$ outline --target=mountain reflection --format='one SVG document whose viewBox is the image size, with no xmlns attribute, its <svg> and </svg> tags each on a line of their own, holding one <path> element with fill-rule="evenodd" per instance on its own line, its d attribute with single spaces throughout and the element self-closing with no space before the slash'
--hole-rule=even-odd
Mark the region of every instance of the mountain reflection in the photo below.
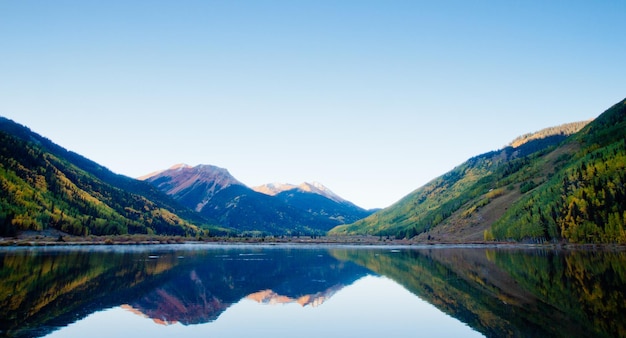
<svg viewBox="0 0 626 338">
<path fill-rule="evenodd" d="M 372 272 L 354 263 L 338 261 L 324 249 L 277 249 L 269 247 L 228 247 L 208 246 L 175 247 L 103 249 L 99 248 L 43 249 L 0 251 L 0 333 L 13 337 L 32 337 L 41 336 L 59 327 L 65 326 L 96 311 L 121 305 L 164 324 L 179 323 L 186 325 L 204 323 L 215 320 L 231 305 L 246 297 L 256 297 L 269 290 L 279 299 L 297 299 L 305 304 L 319 303 L 324 296 L 333 294 L 336 290 Z"/>
<path fill-rule="evenodd" d="M 268 296 L 273 296 L 277 300 L 297 299 L 307 303 L 343 286 L 348 285 L 367 274 L 368 270 L 353 263 L 341 262 L 329 255 L 326 250 L 308 249 L 283 250 L 266 248 L 257 250 L 253 248 L 243 252 L 239 250 L 222 250 L 210 252 L 193 252 L 193 256 L 187 256 L 175 275 L 156 288 L 128 304 L 133 308 L 154 319 L 167 323 L 179 322 L 185 325 L 204 323 L 217 319 L 221 313 L 233 304 L 247 297 L 269 302 Z"/>
<path fill-rule="evenodd" d="M 367 275 L 381 275 L 393 280 L 414 294 L 487 336 L 543 337 L 550 336 L 582 336 L 607 337 L 626 336 L 626 322 L 621 315 L 626 309 L 626 253 L 597 251 L 520 250 L 488 248 L 360 248 L 339 247 L 331 248 L 264 246 L 206 246 L 197 246 L 44 248 L 0 250 L 0 337 L 39 337 L 103 309 L 121 306 L 161 324 L 178 323 L 192 325 L 215 321 L 229 307 L 245 298 L 264 304 L 298 303 L 302 306 L 319 306 L 346 286 Z"/>
</svg>

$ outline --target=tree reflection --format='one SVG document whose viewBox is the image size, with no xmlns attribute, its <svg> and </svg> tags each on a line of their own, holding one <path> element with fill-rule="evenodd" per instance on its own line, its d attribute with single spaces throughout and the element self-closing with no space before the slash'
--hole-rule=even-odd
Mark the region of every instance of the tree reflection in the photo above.
<svg viewBox="0 0 626 338">
<path fill-rule="evenodd" d="M 487 336 L 544 337 L 602 337 L 626 336 L 626 321 L 622 315 L 626 309 L 626 282 L 624 270 L 626 266 L 626 252 L 544 250 L 540 249 L 519 250 L 486 248 L 464 249 L 437 248 L 420 250 L 409 249 L 398 252 L 385 252 L 369 255 L 365 252 L 333 251 L 336 257 L 357 262 L 375 272 L 393 279 L 415 294 L 447 313 L 461 320 Z"/>
</svg>

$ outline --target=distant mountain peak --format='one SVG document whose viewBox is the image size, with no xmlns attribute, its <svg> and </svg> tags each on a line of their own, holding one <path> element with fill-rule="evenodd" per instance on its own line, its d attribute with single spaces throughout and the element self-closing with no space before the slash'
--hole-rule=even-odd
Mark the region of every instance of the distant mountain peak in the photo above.
<svg viewBox="0 0 626 338">
<path fill-rule="evenodd" d="M 291 190 L 296 188 L 299 186 L 292 184 L 287 183 L 283 183 L 273 182 L 275 183 L 270 183 L 258 186 L 252 187 L 253 190 L 267 195 L 274 196 L 282 192 Z"/>
<path fill-rule="evenodd" d="M 157 176 L 172 175 L 174 174 L 181 175 L 193 180 L 214 180 L 221 181 L 221 183 L 229 185 L 234 184 L 245 185 L 232 176 L 227 169 L 212 165 L 202 164 L 193 167 L 183 163 L 179 164 L 176 164 L 167 169 L 158 171 L 142 176 L 138 179 L 143 180 L 147 180 Z"/>
<path fill-rule="evenodd" d="M 339 203 L 348 202 L 333 192 L 328 188 L 322 184 L 318 182 L 304 182 L 298 185 L 286 183 L 270 183 L 259 186 L 253 187 L 251 188 L 256 191 L 267 195 L 274 196 L 280 193 L 296 189 L 305 192 L 317 194 Z"/>
<path fill-rule="evenodd" d="M 167 170 L 180 170 L 192 167 L 188 165 L 183 163 L 179 163 L 174 165 L 167 169 L 155 171 L 145 175 L 136 178 L 136 179 L 144 181 L 150 178 L 158 175 L 162 173 Z"/>
<path fill-rule="evenodd" d="M 336 194 L 328 188 L 322 184 L 315 181 L 311 183 L 306 182 L 299 185 L 298 188 L 304 191 L 315 193 L 326 197 L 336 202 L 343 203 L 347 201 Z"/>
<path fill-rule="evenodd" d="M 193 209 L 197 211 L 201 210 L 216 193 L 230 186 L 235 185 L 246 186 L 232 176 L 227 169 L 219 167 L 213 165 L 201 164 L 194 167 L 184 164 L 177 164 L 167 169 L 151 174 L 146 175 L 139 179 L 148 181 L 167 194 L 179 197 L 190 194 L 194 196 L 198 194 L 201 195 L 200 201 Z"/>
<path fill-rule="evenodd" d="M 181 169 L 192 168 L 191 166 L 184 163 L 178 163 L 180 164 L 176 164 L 169 168 L 171 170 Z"/>
</svg>

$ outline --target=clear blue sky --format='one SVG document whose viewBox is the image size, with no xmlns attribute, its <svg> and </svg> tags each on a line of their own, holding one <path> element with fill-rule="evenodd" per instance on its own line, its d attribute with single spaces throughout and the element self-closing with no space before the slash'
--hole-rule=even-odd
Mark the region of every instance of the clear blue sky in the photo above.
<svg viewBox="0 0 626 338">
<path fill-rule="evenodd" d="M 317 180 L 341 196 L 367 208 L 387 206 L 472 156 L 503 147 L 516 136 L 559 124 L 593 118 L 626 96 L 626 1 L 369 1 L 365 0 L 305 1 L 114 1 L 18 1 L 0 0 L 0 114 L 27 126 L 63 146 L 96 161 L 118 173 L 135 177 L 179 163 L 215 165 L 226 168 L 238 179 L 250 186 L 273 182 L 298 183 Z"/>
</svg>

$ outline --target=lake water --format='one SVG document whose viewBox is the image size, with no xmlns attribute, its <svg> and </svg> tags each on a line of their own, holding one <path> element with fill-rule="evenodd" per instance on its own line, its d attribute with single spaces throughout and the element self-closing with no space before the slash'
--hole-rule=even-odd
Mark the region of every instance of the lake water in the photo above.
<svg viewBox="0 0 626 338">
<path fill-rule="evenodd" d="M 268 337 L 577 337 L 626 337 L 626 252 L 499 248 L 493 247 L 397 247 L 189 245 L 166 246 L 102 246 L 0 249 L 0 337 Z"/>
</svg>

